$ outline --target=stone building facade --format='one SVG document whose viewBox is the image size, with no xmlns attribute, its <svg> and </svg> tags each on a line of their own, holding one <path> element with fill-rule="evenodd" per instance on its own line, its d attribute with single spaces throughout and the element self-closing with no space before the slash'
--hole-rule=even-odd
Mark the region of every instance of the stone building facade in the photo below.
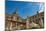
<svg viewBox="0 0 46 31">
<path fill-rule="evenodd" d="M 28 25 L 28 28 L 36 27 L 37 28 L 44 28 L 44 12 L 40 12 L 42 13 L 37 13 L 36 15 L 29 17 L 28 17 L 26 21 L 29 21 L 26 23 L 28 23 L 27 27 Z"/>
<path fill-rule="evenodd" d="M 28 29 L 39 28 L 44 28 L 44 12 L 40 12 L 42 13 L 38 13 L 35 15 L 30 17 L 26 16 L 28 17 L 26 19 L 22 19 L 19 15 L 18 17 L 18 14 L 15 13 L 11 15 L 5 14 L 5 29 L 6 31 L 9 30 L 22 30 L 26 29 L 24 30 Z"/>
</svg>

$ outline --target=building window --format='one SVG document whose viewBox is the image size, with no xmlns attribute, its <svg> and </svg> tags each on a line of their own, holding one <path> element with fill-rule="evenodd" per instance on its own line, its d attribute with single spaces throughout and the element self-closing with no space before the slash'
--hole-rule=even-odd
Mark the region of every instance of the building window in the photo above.
<svg viewBox="0 0 46 31">
<path fill-rule="evenodd" d="M 10 17 L 9 15 L 8 20 L 11 20 L 11 16 Z"/>
<path fill-rule="evenodd" d="M 17 19 L 17 17 L 14 16 L 13 19 L 15 22 Z"/>
<path fill-rule="evenodd" d="M 35 19 L 37 17 L 35 14 Z"/>
<path fill-rule="evenodd" d="M 32 21 L 35 23 L 35 20 Z"/>
<path fill-rule="evenodd" d="M 39 19 L 40 21 L 40 18 Z"/>
<path fill-rule="evenodd" d="M 37 25 L 39 23 L 37 19 L 36 20 Z"/>
<path fill-rule="evenodd" d="M 17 21 L 19 19 L 17 16 Z"/>
<path fill-rule="evenodd" d="M 43 22 L 44 24 L 44 17 L 42 17 Z"/>
</svg>

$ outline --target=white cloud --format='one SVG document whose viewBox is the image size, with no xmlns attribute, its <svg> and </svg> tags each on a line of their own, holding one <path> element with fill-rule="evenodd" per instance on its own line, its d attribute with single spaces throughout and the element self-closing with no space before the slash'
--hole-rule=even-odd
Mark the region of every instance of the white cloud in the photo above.
<svg viewBox="0 0 46 31">
<path fill-rule="evenodd" d="M 40 3 L 39 11 L 40 9 L 39 13 L 43 12 L 45 8 L 43 3 L 41 5 Z"/>
<path fill-rule="evenodd" d="M 39 13 L 43 12 L 45 10 L 40 10 Z"/>
</svg>

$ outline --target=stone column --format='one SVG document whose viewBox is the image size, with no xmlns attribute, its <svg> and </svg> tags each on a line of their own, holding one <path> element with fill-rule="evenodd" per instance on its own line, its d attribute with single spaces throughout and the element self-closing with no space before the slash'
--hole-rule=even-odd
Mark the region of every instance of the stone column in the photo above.
<svg viewBox="0 0 46 31">
<path fill-rule="evenodd" d="M 11 23 L 9 19 L 8 24 L 8 31 L 10 31 L 10 27 Z"/>
<path fill-rule="evenodd" d="M 10 30 L 12 30 L 12 21 L 10 24 Z"/>
<path fill-rule="evenodd" d="M 18 24 L 18 30 L 20 30 L 21 26 L 20 28 L 20 24 Z"/>
<path fill-rule="evenodd" d="M 43 24 L 43 19 L 41 17 L 41 27 L 45 26 Z"/>
<path fill-rule="evenodd" d="M 39 22 L 41 27 L 45 26 L 43 24 L 43 20 L 44 19 L 40 18 L 40 22 Z"/>
<path fill-rule="evenodd" d="M 17 21 L 16 24 L 16 30 L 18 28 L 17 25 Z"/>
<path fill-rule="evenodd" d="M 28 30 L 29 26 L 29 19 L 27 19 L 26 23 L 26 27 Z"/>
</svg>

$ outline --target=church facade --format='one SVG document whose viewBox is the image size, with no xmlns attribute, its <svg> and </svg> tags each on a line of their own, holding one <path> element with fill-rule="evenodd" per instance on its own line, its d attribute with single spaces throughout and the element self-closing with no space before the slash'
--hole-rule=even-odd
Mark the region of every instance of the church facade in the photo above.
<svg viewBox="0 0 46 31">
<path fill-rule="evenodd" d="M 5 14 L 5 29 L 6 31 L 9 30 L 24 30 L 31 29 L 35 29 L 44 28 L 44 12 L 40 12 L 42 13 L 37 13 L 36 15 L 28 17 L 28 15 L 26 19 L 22 19 L 20 16 L 19 17 L 17 13 L 15 13 L 11 15 Z"/>
</svg>

